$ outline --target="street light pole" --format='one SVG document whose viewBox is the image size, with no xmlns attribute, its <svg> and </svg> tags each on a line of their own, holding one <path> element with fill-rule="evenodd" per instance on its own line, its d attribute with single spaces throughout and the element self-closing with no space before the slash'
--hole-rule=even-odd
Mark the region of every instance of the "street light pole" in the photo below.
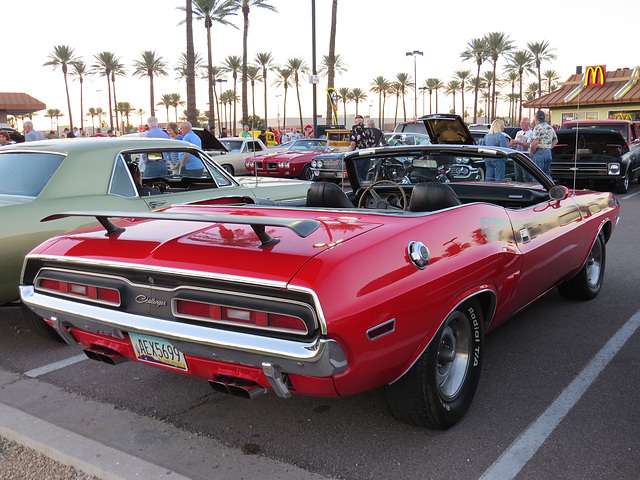
<svg viewBox="0 0 640 480">
<path fill-rule="evenodd" d="M 417 73 L 416 56 L 423 56 L 423 52 L 416 50 L 412 52 L 407 52 L 405 56 L 412 56 L 414 61 L 414 117 L 417 118 Z"/>
</svg>

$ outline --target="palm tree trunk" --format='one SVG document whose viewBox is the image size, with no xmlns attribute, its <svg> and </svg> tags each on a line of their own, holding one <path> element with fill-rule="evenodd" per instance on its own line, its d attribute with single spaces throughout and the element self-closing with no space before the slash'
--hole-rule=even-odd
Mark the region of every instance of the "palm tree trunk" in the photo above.
<svg viewBox="0 0 640 480">
<path fill-rule="evenodd" d="M 237 99 L 236 101 L 237 95 L 237 73 L 234 72 L 233 76 L 234 80 L 233 99 L 232 98 L 233 108 L 233 124 L 232 129 L 234 138 L 236 136 L 237 116 Z"/>
<path fill-rule="evenodd" d="M 255 106 L 255 81 L 252 80 L 251 84 L 252 102 L 252 112 L 253 120 L 254 122 L 256 117 Z M 265 131 L 267 126 L 267 121 L 265 117 Z"/>
<path fill-rule="evenodd" d="M 115 77 L 114 73 L 112 71 L 111 82 L 112 80 L 115 110 L 115 119 L 116 129 L 118 129 L 119 122 L 118 117 L 118 106 L 116 94 Z"/>
<path fill-rule="evenodd" d="M 477 111 L 478 99 L 478 95 L 480 76 L 481 63 L 477 62 L 478 67 L 477 71 L 477 75 L 475 81 L 474 90 L 475 94 L 474 105 L 474 116 L 473 123 L 477 123 Z"/>
<path fill-rule="evenodd" d="M 192 0 L 186 0 L 186 40 L 187 72 L 186 81 L 187 103 L 187 120 L 192 124 L 196 124 L 196 99 L 195 76 L 195 54 L 193 38 L 192 17 Z"/>
<path fill-rule="evenodd" d="M 267 107 L 267 72 L 266 68 L 263 68 L 263 72 L 264 92 L 264 101 L 265 121 L 265 125 L 266 127 L 268 122 Z"/>
<path fill-rule="evenodd" d="M 338 0 L 332 0 L 332 10 L 331 21 L 330 38 L 328 58 L 327 84 L 327 88 L 334 88 L 335 80 L 335 53 L 337 14 L 337 6 Z M 326 124 L 331 126 L 333 117 L 331 102 L 327 94 L 326 105 Z"/>
<path fill-rule="evenodd" d="M 304 129 L 303 120 L 302 116 L 301 103 L 299 91 L 299 85 L 298 81 L 299 79 L 297 73 L 295 77 L 296 81 L 296 89 L 297 97 L 299 108 L 300 128 L 302 130 Z"/>
<path fill-rule="evenodd" d="M 215 128 L 215 110 L 216 104 L 214 104 L 214 87 L 212 71 L 212 57 L 211 34 L 211 25 L 209 19 L 206 25 L 207 35 L 208 61 L 208 84 L 209 110 L 208 120 L 209 124 L 209 129 Z"/>
<path fill-rule="evenodd" d="M 248 50 L 247 45 L 249 22 L 249 9 L 248 2 L 244 2 L 242 7 L 244 19 L 243 40 L 243 54 L 242 77 L 242 121 L 243 125 L 248 124 L 248 107 L 247 62 Z"/>
<path fill-rule="evenodd" d="M 402 92 L 403 108 L 404 121 L 406 122 L 406 117 L 407 119 L 406 112 L 406 107 L 405 96 L 404 89 Z"/>
<path fill-rule="evenodd" d="M 80 77 L 80 94 L 81 114 L 81 125 L 80 129 L 84 131 L 84 126 L 83 121 L 84 117 L 83 102 L 83 79 L 84 78 Z"/>
<path fill-rule="evenodd" d="M 70 131 L 73 132 L 73 124 L 71 107 L 70 102 L 70 98 L 68 86 L 68 82 L 66 73 L 65 71 L 64 78 L 65 86 L 67 98 L 68 108 L 69 112 L 70 126 Z"/>
<path fill-rule="evenodd" d="M 153 74 L 149 74 L 150 82 L 150 106 L 151 116 L 155 116 L 154 101 L 154 89 L 153 78 Z"/>
<path fill-rule="evenodd" d="M 110 71 L 107 71 L 107 75 L 106 75 L 108 83 L 109 109 L 110 124 L 110 128 L 113 129 L 113 125 L 112 106 L 111 85 L 110 76 Z"/>
<path fill-rule="evenodd" d="M 287 92 L 288 88 L 286 82 L 284 85 L 284 92 L 283 111 L 283 127 L 282 131 L 284 132 L 286 129 L 286 110 Z"/>
<path fill-rule="evenodd" d="M 382 101 L 383 102 L 382 107 L 382 114 L 380 124 L 382 126 L 378 127 L 382 130 L 384 129 L 385 122 L 384 121 L 385 112 L 386 98 L 386 91 Z"/>
</svg>

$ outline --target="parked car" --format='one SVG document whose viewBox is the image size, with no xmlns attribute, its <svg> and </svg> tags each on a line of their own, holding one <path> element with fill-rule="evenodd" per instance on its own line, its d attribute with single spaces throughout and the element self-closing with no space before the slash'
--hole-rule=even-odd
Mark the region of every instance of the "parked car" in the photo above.
<svg viewBox="0 0 640 480">
<path fill-rule="evenodd" d="M 267 152 L 278 151 L 286 147 L 275 147 L 269 148 L 259 139 L 251 136 L 245 137 L 227 137 L 218 139 L 230 153 L 225 153 L 219 156 L 214 157 L 216 161 L 232 175 L 245 175 L 249 173 L 245 165 L 245 160 L 250 157 Z"/>
<path fill-rule="evenodd" d="M 174 204 L 203 200 L 218 196 L 247 195 L 283 200 L 288 198 L 305 197 L 307 183 L 276 179 L 248 182 L 244 186 L 214 163 L 205 153 L 186 142 L 133 136 L 125 136 L 117 138 L 94 138 L 78 140 L 51 140 L 10 145 L 0 148 L 0 221 L 3 227 L 0 233 L 0 305 L 17 300 L 20 271 L 24 255 L 35 246 L 49 237 L 94 223 L 90 218 L 71 218 L 55 223 L 40 223 L 43 217 L 62 211 L 80 207 L 94 209 L 99 208 L 126 211 L 151 211 Z M 132 162 L 144 170 L 144 165 L 153 161 L 163 162 L 165 175 L 142 180 L 147 189 L 157 194 L 149 196 L 140 196 L 128 167 Z M 201 168 L 201 175 L 194 177 L 171 169 L 167 160 L 185 153 L 191 154 Z"/>
<path fill-rule="evenodd" d="M 311 162 L 314 157 L 324 152 L 328 152 L 340 149 L 345 151 L 347 147 L 330 147 L 328 139 L 301 139 L 290 142 L 285 150 L 273 153 L 265 154 L 247 158 L 245 161 L 246 168 L 251 175 L 270 176 L 289 178 L 299 177 L 304 180 L 313 180 L 314 176 L 311 170 Z"/>
<path fill-rule="evenodd" d="M 627 140 L 622 136 L 619 130 L 589 128 L 557 130 L 558 144 L 554 147 L 550 174 L 554 180 L 565 185 L 586 187 L 603 186 L 607 187 L 618 193 L 626 193 L 632 181 L 636 179 L 640 180 L 640 148 L 629 148 Z"/>
<path fill-rule="evenodd" d="M 601 129 L 614 130 L 619 132 L 629 147 L 636 147 L 640 145 L 640 121 L 616 119 L 604 119 L 602 120 L 593 120 L 565 121 L 562 125 L 562 129 Z"/>
<path fill-rule="evenodd" d="M 606 245 L 619 219 L 619 205 L 614 194 L 573 190 L 555 185 L 528 157 L 516 151 L 466 145 L 441 145 L 386 147 L 348 153 L 344 158 L 352 191 L 348 193 L 331 182 L 311 182 L 305 201 L 295 204 L 260 205 L 252 201 L 229 205 L 175 206 L 160 212 L 74 211 L 50 216 L 47 224 L 85 216 L 100 218 L 103 226 L 49 239 L 26 256 L 21 287 L 22 301 L 69 343 L 81 343 L 90 358 L 113 365 L 128 359 L 205 380 L 217 391 L 249 398 L 271 390 L 283 398 L 298 395 L 340 397 L 382 387 L 392 414 L 399 420 L 426 427 L 446 429 L 462 419 L 472 401 L 481 373 L 487 333 L 556 286 L 565 297 L 586 300 L 598 295 L 604 279 Z M 448 158 L 511 158 L 537 181 L 527 184 L 431 181 Z M 361 182 L 355 172 L 357 161 L 368 161 L 374 174 Z"/>
<path fill-rule="evenodd" d="M 9 133 L 10 139 L 12 142 L 17 143 L 21 143 L 25 141 L 25 137 L 19 132 L 12 128 L 9 124 L 5 123 L 0 123 L 0 130 L 3 130 Z"/>
<path fill-rule="evenodd" d="M 400 137 L 389 136 L 387 142 L 396 143 L 417 141 L 424 145 L 428 142 L 432 144 L 445 143 L 476 144 L 473 138 L 460 116 L 452 114 L 436 114 L 423 117 L 418 121 L 422 124 L 421 133 L 415 133 L 409 130 L 417 130 L 417 127 L 411 127 L 406 133 L 393 132 Z M 326 180 L 334 182 L 343 182 L 347 177 L 347 173 L 343 159 L 344 154 L 335 152 L 320 155 L 312 159 L 311 170 L 316 180 Z M 479 168 L 481 177 L 484 178 L 484 163 Z M 416 122 L 400 122 L 412 125 Z M 474 169 L 478 167 L 471 165 Z"/>
</svg>

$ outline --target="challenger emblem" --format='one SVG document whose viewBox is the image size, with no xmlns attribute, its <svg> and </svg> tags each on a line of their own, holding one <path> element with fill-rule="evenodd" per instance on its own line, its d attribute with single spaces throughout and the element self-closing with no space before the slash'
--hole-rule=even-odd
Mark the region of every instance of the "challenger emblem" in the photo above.
<svg viewBox="0 0 640 480">
<path fill-rule="evenodd" d="M 143 295 L 138 295 L 135 299 L 136 303 L 143 304 L 149 304 L 154 305 L 158 307 L 167 305 L 167 302 L 165 301 L 158 300 L 154 298 L 148 298 L 147 296 Z"/>
</svg>

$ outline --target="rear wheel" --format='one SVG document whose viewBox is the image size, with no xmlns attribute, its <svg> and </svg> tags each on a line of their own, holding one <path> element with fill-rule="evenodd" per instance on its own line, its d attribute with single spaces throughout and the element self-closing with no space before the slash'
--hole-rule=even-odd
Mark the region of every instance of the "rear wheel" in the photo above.
<svg viewBox="0 0 640 480">
<path fill-rule="evenodd" d="M 386 400 L 393 416 L 400 421 L 419 426 L 436 429 L 445 429 L 451 427 L 463 417 L 472 402 L 478 383 L 481 369 L 483 349 L 482 314 L 476 302 L 470 302 L 449 314 L 427 349 L 408 372 L 401 379 L 385 388 Z"/>
<path fill-rule="evenodd" d="M 64 343 L 64 341 L 52 327 L 41 317 L 37 315 L 22 303 L 21 305 L 23 316 L 28 327 L 35 332 L 44 337 Z"/>
<path fill-rule="evenodd" d="M 602 286 L 604 276 L 606 259 L 606 247 L 603 233 L 600 231 L 584 265 L 575 277 L 562 284 L 558 288 L 560 293 L 567 298 L 579 300 L 591 300 L 597 296 Z"/>
<path fill-rule="evenodd" d="M 234 167 L 232 165 L 228 164 L 223 164 L 222 166 L 230 175 L 234 175 L 235 173 Z"/>
</svg>

